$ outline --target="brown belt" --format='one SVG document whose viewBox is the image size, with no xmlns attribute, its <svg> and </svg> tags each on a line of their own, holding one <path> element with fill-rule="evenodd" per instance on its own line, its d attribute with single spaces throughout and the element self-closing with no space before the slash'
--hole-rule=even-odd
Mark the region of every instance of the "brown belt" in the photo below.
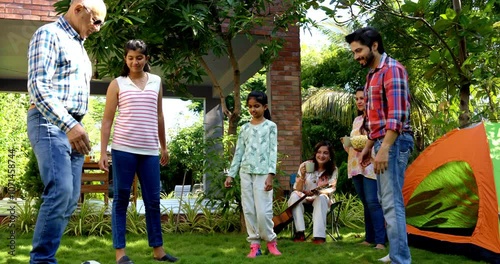
<svg viewBox="0 0 500 264">
<path fill-rule="evenodd" d="M 81 122 L 82 118 L 83 120 L 83 115 L 79 115 L 73 114 L 70 113 L 70 114 L 77 122 Z M 28 109 L 28 111 L 33 109 L 37 107 L 33 104 L 31 104 Z"/>
</svg>

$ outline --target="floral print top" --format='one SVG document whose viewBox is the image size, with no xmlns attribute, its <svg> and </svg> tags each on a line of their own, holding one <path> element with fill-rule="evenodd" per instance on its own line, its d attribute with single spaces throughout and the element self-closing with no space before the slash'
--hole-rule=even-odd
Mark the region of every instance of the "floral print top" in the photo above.
<svg viewBox="0 0 500 264">
<path fill-rule="evenodd" d="M 356 151 L 351 145 L 348 150 L 348 178 L 352 178 L 352 176 L 360 175 L 360 174 L 368 178 L 376 180 L 376 175 L 374 171 L 373 164 L 368 165 L 367 167 L 363 168 L 360 163 L 361 157 L 361 152 Z M 353 122 L 352 130 L 350 134 L 350 137 L 362 135 L 359 130 L 363 123 L 363 116 L 361 115 L 355 118 Z"/>
</svg>

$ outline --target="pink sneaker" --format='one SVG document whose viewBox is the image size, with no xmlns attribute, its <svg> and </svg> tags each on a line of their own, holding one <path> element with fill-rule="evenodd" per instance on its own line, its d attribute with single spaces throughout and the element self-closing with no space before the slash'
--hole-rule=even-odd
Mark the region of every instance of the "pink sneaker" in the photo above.
<svg viewBox="0 0 500 264">
<path fill-rule="evenodd" d="M 262 255 L 260 247 L 260 244 L 251 244 L 250 247 L 250 252 L 247 256 L 247 258 L 255 258 L 257 256 Z"/>
<path fill-rule="evenodd" d="M 268 252 L 273 255 L 278 256 L 282 255 L 281 254 L 281 253 L 277 248 L 277 244 L 276 240 L 272 241 L 267 243 Z"/>
</svg>

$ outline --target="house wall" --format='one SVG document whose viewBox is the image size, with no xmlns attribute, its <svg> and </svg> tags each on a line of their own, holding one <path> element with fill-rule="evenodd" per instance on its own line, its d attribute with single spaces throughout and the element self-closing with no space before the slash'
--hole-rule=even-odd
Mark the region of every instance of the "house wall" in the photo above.
<svg viewBox="0 0 500 264">
<path fill-rule="evenodd" d="M 268 94 L 270 98 L 270 105 L 273 121 L 278 125 L 278 142 L 279 140 L 278 153 L 285 155 L 280 160 L 281 168 L 287 175 L 279 178 L 281 185 L 285 191 L 289 189 L 289 175 L 296 172 L 301 161 L 302 139 L 301 129 L 302 115 L 301 110 L 300 65 L 300 47 L 299 28 L 295 27 L 291 27 L 289 31 L 285 33 L 281 33 L 281 37 L 285 39 L 286 43 L 278 58 L 271 66 L 268 75 Z M 57 0 L 0 0 L 0 19 L 28 20 L 33 21 L 53 21 L 57 18 L 53 5 Z M 270 35 L 270 27 L 262 26 L 264 27 L 254 29 L 253 34 L 266 36 Z M 279 5 L 272 10 L 279 13 Z"/>
<path fill-rule="evenodd" d="M 57 0 L 0 0 L 0 18 L 7 19 L 29 20 L 36 21 L 54 21 L 56 17 L 56 13 L 54 9 L 53 4 L 57 2 Z"/>
<path fill-rule="evenodd" d="M 286 32 L 279 32 L 277 35 L 285 40 L 285 44 L 278 57 L 272 64 L 267 76 L 267 91 L 270 98 L 270 105 L 272 120 L 278 125 L 278 152 L 283 155 L 280 159 L 280 168 L 286 173 L 285 177 L 279 177 L 280 184 L 284 190 L 290 190 L 289 186 L 290 174 L 296 173 L 301 162 L 302 144 L 302 124 L 300 75 L 301 71 L 300 60 L 300 29 L 295 26 L 290 26 Z M 252 31 L 254 35 L 270 35 L 272 28 L 268 26 L 263 26 Z M 278 4 L 271 7 L 270 13 L 279 13 L 284 7 Z"/>
<path fill-rule="evenodd" d="M 302 140 L 301 128 L 302 124 L 301 99 L 300 74 L 300 49 L 299 28 L 293 27 L 282 37 L 287 40 L 278 57 L 271 66 L 268 76 L 268 85 L 271 97 L 271 114 L 274 122 L 276 122 L 278 127 L 278 152 L 286 156 L 280 159 L 282 169 L 289 175 L 297 172 L 298 166 L 301 162 Z M 281 185 L 287 190 L 289 189 L 289 176 L 280 178 Z"/>
</svg>

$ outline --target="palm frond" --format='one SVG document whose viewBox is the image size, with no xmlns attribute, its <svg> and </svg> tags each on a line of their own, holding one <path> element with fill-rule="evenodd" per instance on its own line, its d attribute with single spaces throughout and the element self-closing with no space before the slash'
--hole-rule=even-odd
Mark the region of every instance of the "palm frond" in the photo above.
<svg viewBox="0 0 500 264">
<path fill-rule="evenodd" d="M 331 89 L 320 89 L 308 98 L 302 105 L 303 116 L 315 116 L 332 118 L 337 121 L 342 125 L 349 127 L 352 125 L 352 122 L 357 113 L 354 103 L 352 94 L 342 91 L 338 91 Z"/>
</svg>

